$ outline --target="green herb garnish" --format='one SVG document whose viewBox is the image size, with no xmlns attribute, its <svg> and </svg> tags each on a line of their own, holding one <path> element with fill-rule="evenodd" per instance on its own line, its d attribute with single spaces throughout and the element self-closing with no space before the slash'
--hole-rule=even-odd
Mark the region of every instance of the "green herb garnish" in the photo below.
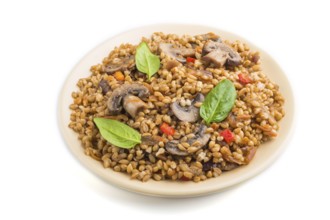
<svg viewBox="0 0 330 220">
<path fill-rule="evenodd" d="M 233 84 L 230 80 L 226 79 L 224 79 L 214 88 L 209 92 L 200 108 L 200 114 L 207 124 L 210 124 L 210 122 L 220 122 L 226 118 L 234 105 L 236 97 L 236 90 Z"/>
<path fill-rule="evenodd" d="M 125 124 L 115 120 L 102 118 L 94 118 L 94 121 L 99 130 L 102 137 L 110 143 L 118 147 L 125 148 L 131 148 L 135 146 L 137 144 L 141 143 L 141 135 L 139 132 Z"/>
<path fill-rule="evenodd" d="M 152 53 L 151 52 L 148 46 L 145 42 L 143 42 L 137 47 L 136 51 L 135 60 L 137 68 L 140 72 L 146 73 L 148 75 L 148 79 L 150 79 L 152 75 L 153 75 L 159 70 L 160 66 L 160 58 Z"/>
</svg>

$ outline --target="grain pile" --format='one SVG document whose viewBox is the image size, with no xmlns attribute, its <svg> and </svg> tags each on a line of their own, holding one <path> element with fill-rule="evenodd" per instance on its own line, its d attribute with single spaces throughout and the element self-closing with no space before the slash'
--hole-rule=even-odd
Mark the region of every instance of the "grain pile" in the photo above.
<svg viewBox="0 0 330 220">
<path fill-rule="evenodd" d="M 140 72 L 136 69 L 134 57 L 136 52 L 137 45 L 123 44 L 113 50 L 101 63 L 91 67 L 91 75 L 78 81 L 79 90 L 72 93 L 73 103 L 69 106 L 72 111 L 69 125 L 77 134 L 87 155 L 101 162 L 105 168 L 110 168 L 115 171 L 127 173 L 132 179 L 147 181 L 151 178 L 158 181 L 166 179 L 184 181 L 191 180 L 197 182 L 221 175 L 222 172 L 229 171 L 239 166 L 248 164 L 261 144 L 277 136 L 279 128 L 278 122 L 284 117 L 284 99 L 280 93 L 277 85 L 269 80 L 260 67 L 259 53 L 255 51 L 250 51 L 248 45 L 238 41 L 230 42 L 210 33 L 196 36 L 179 36 L 172 34 L 155 33 L 149 38 L 143 38 L 142 41 L 147 43 L 152 53 L 160 57 L 161 66 L 157 73 L 149 79 L 146 74 Z M 236 89 L 237 95 L 233 108 L 227 117 L 222 122 L 212 122 L 208 126 L 200 116 L 193 122 L 182 121 L 173 112 L 171 106 L 174 102 L 186 109 L 193 105 L 197 109 L 204 103 L 200 100 L 195 100 L 199 93 L 205 96 L 224 79 L 230 80 Z M 114 119 L 124 123 L 138 131 L 142 136 L 142 143 L 130 149 L 121 148 L 111 144 L 101 137 L 100 133 L 93 121 L 94 117 Z M 141 98 L 145 105 L 136 112 L 130 113 L 124 111 L 114 114 L 109 110 L 109 99 L 116 89 L 133 84 L 143 85 L 149 92 L 148 96 Z M 236 65 L 230 65 L 229 61 L 220 65 L 205 58 L 205 44 L 215 42 L 220 42 L 229 46 L 239 54 L 241 61 Z M 173 56 L 160 45 L 171 45 L 172 48 L 184 48 L 188 54 L 178 57 Z M 177 141 L 177 149 L 182 155 L 175 153 L 165 145 L 172 141 Z M 165 123 L 173 129 L 173 136 L 162 132 L 161 127 Z M 208 136 L 205 145 L 201 146 L 197 140 L 203 136 Z"/>
</svg>

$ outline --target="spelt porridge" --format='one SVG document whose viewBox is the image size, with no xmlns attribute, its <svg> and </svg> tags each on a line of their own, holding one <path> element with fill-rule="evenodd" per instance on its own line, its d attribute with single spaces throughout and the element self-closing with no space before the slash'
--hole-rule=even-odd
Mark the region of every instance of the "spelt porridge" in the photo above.
<svg viewBox="0 0 330 220">
<path fill-rule="evenodd" d="M 252 160 L 261 144 L 276 137 L 279 129 L 279 122 L 284 116 L 284 100 L 277 85 L 269 80 L 260 67 L 261 60 L 258 51 L 250 51 L 248 45 L 238 41 L 230 42 L 213 33 L 202 34 L 195 36 L 167 34 L 156 32 L 149 38 L 142 38 L 140 45 L 123 44 L 112 50 L 102 63 L 91 67 L 91 75 L 78 81 L 78 90 L 72 93 L 73 102 L 70 106 L 71 112 L 69 127 L 77 133 L 86 154 L 114 171 L 127 173 L 131 178 L 143 181 L 153 180 L 201 181 L 218 176 L 235 168 L 246 165 Z"/>
</svg>

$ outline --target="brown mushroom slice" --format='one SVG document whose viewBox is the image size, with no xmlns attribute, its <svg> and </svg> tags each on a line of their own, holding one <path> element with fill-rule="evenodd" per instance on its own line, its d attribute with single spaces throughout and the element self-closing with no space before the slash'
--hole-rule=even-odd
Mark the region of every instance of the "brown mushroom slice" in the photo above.
<svg viewBox="0 0 330 220">
<path fill-rule="evenodd" d="M 187 140 L 187 143 L 188 141 L 189 145 L 192 145 L 198 149 L 196 150 L 198 150 L 203 147 L 207 144 L 211 136 L 210 134 L 206 133 L 205 134 L 207 127 L 204 125 L 200 125 L 195 133 L 195 135 L 194 137 Z M 180 156 L 186 156 L 190 154 L 189 152 L 179 149 L 178 144 L 181 143 L 177 140 L 173 140 L 168 142 L 167 142 L 165 146 L 166 149 L 170 154 Z"/>
<path fill-rule="evenodd" d="M 147 107 L 146 103 L 142 101 L 139 97 L 132 95 L 126 95 L 123 100 L 123 106 L 126 112 L 128 113 L 134 118 L 136 117 L 137 113 Z"/>
<path fill-rule="evenodd" d="M 238 52 L 237 52 L 229 46 L 223 43 L 220 43 L 220 48 L 223 52 L 224 51 L 228 52 L 229 58 L 228 56 L 227 63 L 225 64 L 232 66 L 236 66 L 240 64 L 241 60 L 241 58 Z"/>
<path fill-rule="evenodd" d="M 136 96 L 140 98 L 146 98 L 150 93 L 149 89 L 143 85 L 138 83 L 134 83 L 132 84 L 125 84 L 118 88 L 113 91 L 109 99 L 107 104 L 109 112 L 111 115 L 115 115 L 120 114 L 123 108 L 123 101 L 126 95 L 132 95 Z"/>
<path fill-rule="evenodd" d="M 180 150 L 178 147 L 179 141 L 177 140 L 174 140 L 167 142 L 165 146 L 166 149 L 170 154 L 180 156 L 186 156 L 190 154 L 186 151 Z"/>
<path fill-rule="evenodd" d="M 208 65 L 212 63 L 214 64 L 214 67 L 218 68 L 224 66 L 224 65 L 227 61 L 229 56 L 228 53 L 220 50 L 215 50 L 202 57 L 202 59 L 206 65 Z"/>
<path fill-rule="evenodd" d="M 187 141 L 190 145 L 194 145 L 196 147 L 201 148 L 207 144 L 211 136 L 209 133 L 206 133 L 207 126 L 206 126 L 202 124 L 202 126 L 201 124 L 195 134 L 195 136 Z"/>
<path fill-rule="evenodd" d="M 99 87 L 101 88 L 102 92 L 103 96 L 104 95 L 110 90 L 110 86 L 107 80 L 102 79 L 99 83 Z"/>
<path fill-rule="evenodd" d="M 205 61 L 207 65 L 211 63 L 214 63 L 215 67 L 220 67 L 224 65 L 225 63 L 228 65 L 232 66 L 236 66 L 240 64 L 241 60 L 241 58 L 238 52 L 237 52 L 229 46 L 223 43 L 213 41 L 209 40 L 204 45 L 202 51 L 202 60 L 204 60 Z M 225 57 L 227 59 L 224 61 Z"/>
<path fill-rule="evenodd" d="M 196 56 L 195 55 L 195 50 L 191 48 L 175 48 L 174 49 L 173 44 L 167 43 L 160 43 L 159 45 L 159 49 L 166 55 L 175 59 L 182 63 L 186 62 L 185 56 L 186 57 Z"/>
<path fill-rule="evenodd" d="M 183 107 L 180 105 L 178 99 L 176 102 L 172 103 L 170 107 L 174 115 L 180 120 L 186 122 L 196 122 L 199 118 L 200 117 L 199 112 L 199 108 L 198 108 L 193 105 L 197 102 L 203 102 L 204 100 L 204 95 L 200 93 L 199 92 L 193 100 L 190 106 L 186 107 Z"/>
<path fill-rule="evenodd" d="M 116 58 L 110 63 L 106 65 L 104 70 L 107 74 L 111 74 L 117 71 L 123 71 L 133 69 L 135 65 L 135 57 L 132 55 L 127 57 L 121 58 Z"/>
<path fill-rule="evenodd" d="M 215 50 L 219 50 L 220 48 L 220 42 L 217 42 L 210 40 L 208 41 L 204 44 L 204 45 L 202 49 L 202 56 L 203 56 Z"/>
</svg>

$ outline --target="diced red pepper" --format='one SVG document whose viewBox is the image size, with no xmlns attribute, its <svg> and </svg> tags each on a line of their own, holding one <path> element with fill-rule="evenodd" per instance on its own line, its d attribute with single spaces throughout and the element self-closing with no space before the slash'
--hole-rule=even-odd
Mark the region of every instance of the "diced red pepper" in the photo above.
<svg viewBox="0 0 330 220">
<path fill-rule="evenodd" d="M 165 122 L 161 124 L 160 129 L 164 134 L 173 136 L 175 132 L 175 129 L 167 124 L 167 122 L 166 124 Z"/>
<path fill-rule="evenodd" d="M 235 137 L 233 133 L 228 129 L 226 129 L 218 133 L 224 138 L 224 139 L 228 144 L 232 142 L 233 140 L 234 142 Z"/>
<path fill-rule="evenodd" d="M 238 73 L 239 81 L 240 83 L 245 85 L 246 84 L 253 82 L 252 81 L 250 77 L 248 75 L 240 73 L 239 75 Z"/>
<path fill-rule="evenodd" d="M 196 59 L 191 57 L 187 57 L 186 60 L 187 63 L 194 63 Z"/>
</svg>

